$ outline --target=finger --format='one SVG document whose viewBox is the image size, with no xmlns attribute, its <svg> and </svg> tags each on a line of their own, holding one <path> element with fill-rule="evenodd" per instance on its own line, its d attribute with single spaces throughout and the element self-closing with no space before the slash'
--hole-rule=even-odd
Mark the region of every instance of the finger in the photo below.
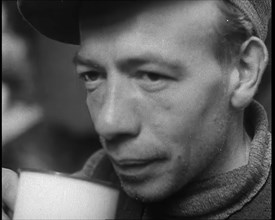
<svg viewBox="0 0 275 220">
<path fill-rule="evenodd" d="M 18 180 L 18 176 L 14 171 L 4 168 L 2 168 L 2 202 L 4 202 L 4 204 L 8 206 L 9 209 L 14 210 L 15 201 L 17 192 Z M 3 212 L 2 213 L 3 215 Z"/>
</svg>

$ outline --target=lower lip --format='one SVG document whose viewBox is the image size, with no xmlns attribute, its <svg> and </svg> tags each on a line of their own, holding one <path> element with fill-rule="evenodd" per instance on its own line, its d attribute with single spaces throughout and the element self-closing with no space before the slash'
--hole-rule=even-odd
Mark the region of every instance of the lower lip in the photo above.
<svg viewBox="0 0 275 220">
<path fill-rule="evenodd" d="M 160 161 L 161 160 L 152 160 L 154 161 L 149 161 L 145 163 L 132 165 L 127 165 L 121 166 L 114 164 L 114 167 L 118 175 L 123 179 L 129 181 L 136 182 L 136 183 L 144 180 L 150 176 L 154 174 L 157 169 L 154 168 L 159 165 Z"/>
</svg>

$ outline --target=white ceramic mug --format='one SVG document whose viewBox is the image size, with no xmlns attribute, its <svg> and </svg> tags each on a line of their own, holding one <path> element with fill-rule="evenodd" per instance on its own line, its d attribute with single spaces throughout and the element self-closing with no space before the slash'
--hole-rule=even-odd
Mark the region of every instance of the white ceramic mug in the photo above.
<svg viewBox="0 0 275 220">
<path fill-rule="evenodd" d="M 111 185 L 101 181 L 93 180 L 89 181 L 77 178 L 71 177 L 69 175 L 55 172 L 43 172 L 32 170 L 21 170 L 20 175 L 17 196 L 13 218 L 14 219 L 36 219 L 34 220 L 43 219 L 67 219 L 115 219 L 116 210 L 119 196 L 119 191 Z"/>
</svg>

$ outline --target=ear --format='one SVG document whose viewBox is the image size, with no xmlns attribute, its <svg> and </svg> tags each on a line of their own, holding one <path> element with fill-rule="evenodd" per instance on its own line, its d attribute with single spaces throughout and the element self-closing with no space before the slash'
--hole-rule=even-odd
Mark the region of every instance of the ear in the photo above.
<svg viewBox="0 0 275 220">
<path fill-rule="evenodd" d="M 242 44 L 239 55 L 239 58 L 237 62 L 233 79 L 234 81 L 234 89 L 232 93 L 231 99 L 231 103 L 234 108 L 238 109 L 242 109 L 246 107 L 252 100 L 257 90 L 268 61 L 268 54 L 267 49 L 263 41 L 256 37 L 251 37 Z"/>
</svg>

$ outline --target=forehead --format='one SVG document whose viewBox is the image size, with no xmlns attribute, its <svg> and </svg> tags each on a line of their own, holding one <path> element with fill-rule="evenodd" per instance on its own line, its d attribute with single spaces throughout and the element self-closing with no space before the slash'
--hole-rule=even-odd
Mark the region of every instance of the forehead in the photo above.
<svg viewBox="0 0 275 220">
<path fill-rule="evenodd" d="M 189 17 L 198 21 L 204 20 L 210 22 L 214 22 L 217 12 L 217 0 L 175 0 L 153 1 L 147 0 L 149 1 L 104 1 L 100 4 L 95 4 L 94 2 L 86 1 L 82 1 L 80 8 L 80 23 L 89 21 L 90 28 L 94 29 L 116 24 L 122 22 L 126 20 L 130 20 L 134 18 L 141 18 L 145 20 L 155 18 L 160 19 L 161 21 L 165 20 L 178 19 L 182 20 L 185 18 Z"/>
<path fill-rule="evenodd" d="M 111 7 L 107 5 L 98 9 L 92 6 L 90 2 L 84 1 L 80 10 L 80 29 L 81 43 L 82 47 L 90 38 L 90 43 L 97 44 L 111 42 L 113 45 L 117 39 L 123 39 L 123 36 L 132 36 L 124 39 L 129 40 L 131 44 L 138 42 L 138 39 L 142 39 L 144 43 L 148 39 L 165 42 L 165 45 L 176 38 L 177 36 L 178 40 L 186 42 L 191 39 L 197 40 L 198 42 L 207 36 L 212 36 L 214 29 L 214 25 L 217 21 L 219 16 L 217 4 L 216 0 L 174 0 L 170 1 L 140 1 L 144 3 L 135 4 L 131 2 L 121 3 Z"/>
</svg>

